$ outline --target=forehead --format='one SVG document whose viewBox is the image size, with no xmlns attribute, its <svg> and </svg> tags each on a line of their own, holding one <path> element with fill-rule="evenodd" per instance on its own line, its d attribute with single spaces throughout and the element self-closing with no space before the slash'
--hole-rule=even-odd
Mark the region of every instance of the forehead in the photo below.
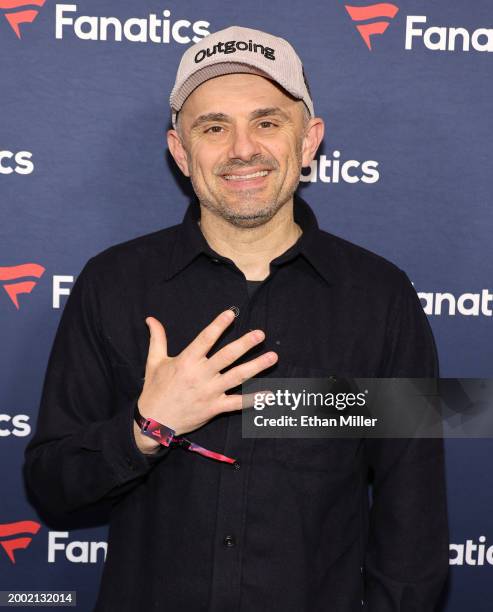
<svg viewBox="0 0 493 612">
<path fill-rule="evenodd" d="M 249 114 L 251 110 L 261 107 L 280 107 L 289 114 L 294 114 L 296 107 L 301 103 L 288 95 L 282 88 L 272 81 L 261 76 L 245 73 L 234 73 L 213 78 L 204 82 L 192 92 L 183 105 L 181 112 L 182 116 L 192 120 L 197 116 L 207 113 L 224 113 L 232 116 Z"/>
</svg>

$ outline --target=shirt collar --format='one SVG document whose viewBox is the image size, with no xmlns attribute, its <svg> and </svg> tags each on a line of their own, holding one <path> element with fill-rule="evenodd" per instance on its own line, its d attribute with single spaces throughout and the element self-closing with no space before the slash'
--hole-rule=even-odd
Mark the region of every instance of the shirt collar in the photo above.
<svg viewBox="0 0 493 612">
<path fill-rule="evenodd" d="M 329 284 L 333 284 L 335 280 L 335 271 L 331 262 L 331 254 L 328 250 L 329 243 L 323 239 L 323 235 L 330 236 L 319 228 L 316 217 L 310 206 L 299 195 L 295 193 L 293 213 L 294 218 L 303 231 L 298 241 L 286 251 L 272 261 L 272 265 L 280 265 L 301 254 Z M 182 270 L 201 254 L 233 264 L 231 260 L 217 253 L 210 247 L 200 229 L 198 222 L 200 218 L 200 205 L 196 196 L 189 204 L 182 222 L 179 226 L 173 249 L 164 278 L 167 280 Z"/>
</svg>

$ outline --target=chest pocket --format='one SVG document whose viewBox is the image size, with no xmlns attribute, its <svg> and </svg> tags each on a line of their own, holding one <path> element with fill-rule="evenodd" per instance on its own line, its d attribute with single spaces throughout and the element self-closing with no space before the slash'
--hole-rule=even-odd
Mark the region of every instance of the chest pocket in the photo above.
<svg viewBox="0 0 493 612">
<path fill-rule="evenodd" d="M 342 473 L 354 469 L 354 457 L 358 452 L 361 441 L 357 439 L 323 438 L 298 438 L 276 438 L 273 442 L 272 448 L 274 455 L 273 459 L 277 462 L 294 471 L 318 472 Z M 333 375 L 329 368 L 311 367 L 306 364 L 286 364 L 286 378 L 320 378 L 327 379 Z"/>
<path fill-rule="evenodd" d="M 362 449 L 363 439 L 359 438 L 351 439 L 325 438 L 310 439 L 298 438 L 274 439 L 273 451 L 274 455 L 274 461 L 279 465 L 294 472 L 313 473 L 330 473 L 333 479 L 345 478 L 356 471 L 362 459 Z"/>
</svg>

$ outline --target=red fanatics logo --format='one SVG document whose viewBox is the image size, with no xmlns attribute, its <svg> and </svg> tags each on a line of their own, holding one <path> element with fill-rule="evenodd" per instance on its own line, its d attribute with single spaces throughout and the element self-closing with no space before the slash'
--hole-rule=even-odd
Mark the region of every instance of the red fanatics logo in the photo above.
<svg viewBox="0 0 493 612">
<path fill-rule="evenodd" d="M 396 5 L 389 3 L 378 3 L 365 6 L 358 6 L 344 5 L 347 11 L 354 22 L 358 22 L 356 28 L 359 32 L 369 50 L 372 50 L 371 37 L 374 35 L 380 35 L 384 33 L 390 24 L 388 20 L 393 19 L 399 10 Z M 365 21 L 370 23 L 358 23 Z"/>
<path fill-rule="evenodd" d="M 41 7 L 45 4 L 46 0 L 0 0 L 0 9 L 5 10 L 4 15 L 10 26 L 20 40 L 21 36 L 20 25 L 26 23 L 32 23 L 36 18 L 40 10 L 33 8 L 26 8 L 34 6 Z"/>
<path fill-rule="evenodd" d="M 37 278 L 41 277 L 45 271 L 44 267 L 35 263 L 27 263 L 15 266 L 0 267 L 0 281 L 10 281 L 24 277 L 33 276 Z M 30 293 L 37 283 L 31 280 L 23 280 L 21 281 L 2 285 L 9 296 L 15 307 L 19 310 L 18 294 L 25 293 Z"/>
<path fill-rule="evenodd" d="M 13 564 L 17 563 L 13 552 L 18 549 L 26 549 L 30 544 L 33 538 L 28 535 L 26 535 L 19 537 L 10 537 L 13 536 L 18 536 L 21 534 L 28 534 L 35 535 L 39 530 L 41 526 L 38 522 L 27 520 L 12 523 L 0 524 L 0 544 Z"/>
</svg>

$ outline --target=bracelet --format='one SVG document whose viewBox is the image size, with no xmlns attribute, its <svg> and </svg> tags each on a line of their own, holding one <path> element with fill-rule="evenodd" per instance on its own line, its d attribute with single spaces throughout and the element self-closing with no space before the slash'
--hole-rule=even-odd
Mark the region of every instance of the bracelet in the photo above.
<svg viewBox="0 0 493 612">
<path fill-rule="evenodd" d="M 169 447 L 175 439 L 175 431 L 151 418 L 146 418 L 141 415 L 136 401 L 135 406 L 134 417 L 141 430 L 142 434 L 152 438 L 166 447 Z"/>
<path fill-rule="evenodd" d="M 219 453 L 204 448 L 182 436 L 175 436 L 175 431 L 153 419 L 144 417 L 140 413 L 137 401 L 135 403 L 134 417 L 141 430 L 142 434 L 152 438 L 166 447 L 170 447 L 178 446 L 188 451 L 195 452 L 209 458 L 226 463 L 232 464 L 235 469 L 239 469 L 240 465 L 236 460 Z"/>
</svg>

